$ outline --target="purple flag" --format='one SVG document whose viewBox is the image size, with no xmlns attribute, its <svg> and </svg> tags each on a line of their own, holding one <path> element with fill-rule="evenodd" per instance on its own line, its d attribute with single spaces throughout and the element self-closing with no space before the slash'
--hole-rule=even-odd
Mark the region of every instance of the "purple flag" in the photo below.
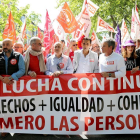
<svg viewBox="0 0 140 140">
<path fill-rule="evenodd" d="M 115 38 L 115 40 L 117 43 L 116 51 L 114 52 L 121 54 L 121 32 L 118 24 L 117 27 L 117 32 Z"/>
</svg>

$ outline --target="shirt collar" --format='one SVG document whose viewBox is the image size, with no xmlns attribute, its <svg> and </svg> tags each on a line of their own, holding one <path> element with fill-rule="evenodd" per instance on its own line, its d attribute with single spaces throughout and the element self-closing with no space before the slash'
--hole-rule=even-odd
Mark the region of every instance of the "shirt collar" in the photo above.
<svg viewBox="0 0 140 140">
<path fill-rule="evenodd" d="M 63 58 L 64 56 L 64 54 L 62 53 L 60 58 Z M 56 57 L 54 53 L 54 58 L 58 59 L 60 59 Z"/>
</svg>

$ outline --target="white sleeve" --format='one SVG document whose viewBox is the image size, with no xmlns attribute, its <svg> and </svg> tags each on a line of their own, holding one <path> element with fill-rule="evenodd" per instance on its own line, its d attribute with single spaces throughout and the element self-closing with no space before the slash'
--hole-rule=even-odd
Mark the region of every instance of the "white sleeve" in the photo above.
<svg viewBox="0 0 140 140">
<path fill-rule="evenodd" d="M 118 59 L 117 64 L 117 71 L 115 73 L 115 77 L 117 78 L 124 77 L 126 74 L 126 69 L 125 62 L 123 57 L 120 57 L 120 59 Z"/>
</svg>

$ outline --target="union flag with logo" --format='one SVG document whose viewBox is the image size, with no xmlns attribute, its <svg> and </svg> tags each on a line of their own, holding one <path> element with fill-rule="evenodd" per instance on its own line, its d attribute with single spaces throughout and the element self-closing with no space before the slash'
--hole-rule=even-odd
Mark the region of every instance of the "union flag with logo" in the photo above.
<svg viewBox="0 0 140 140">
<path fill-rule="evenodd" d="M 65 3 L 61 10 L 59 15 L 58 16 L 56 20 L 60 23 L 63 28 L 66 34 L 67 33 L 71 33 L 75 31 L 78 27 L 78 24 L 73 14 L 72 13 L 72 12 L 69 7 L 67 3 L 65 1 Z"/>
<path fill-rule="evenodd" d="M 16 42 L 16 33 L 15 28 L 14 21 L 11 11 L 10 12 L 5 28 L 3 33 L 3 37 L 2 35 L 3 39 L 4 39 L 8 38 L 12 40 L 13 44 Z"/>
<path fill-rule="evenodd" d="M 116 32 L 113 27 L 112 27 L 102 19 L 103 18 L 98 17 L 97 30 L 96 32 L 100 32 L 104 31 L 115 32 L 116 34 Z"/>
</svg>

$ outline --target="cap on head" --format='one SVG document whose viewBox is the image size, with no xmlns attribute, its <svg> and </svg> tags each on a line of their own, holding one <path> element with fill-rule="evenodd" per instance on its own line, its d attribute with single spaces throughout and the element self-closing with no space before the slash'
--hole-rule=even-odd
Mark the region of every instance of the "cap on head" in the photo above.
<svg viewBox="0 0 140 140">
<path fill-rule="evenodd" d="M 123 48 L 125 48 L 127 46 L 135 46 L 136 48 L 136 46 L 133 40 L 127 40 L 124 45 Z"/>
</svg>

